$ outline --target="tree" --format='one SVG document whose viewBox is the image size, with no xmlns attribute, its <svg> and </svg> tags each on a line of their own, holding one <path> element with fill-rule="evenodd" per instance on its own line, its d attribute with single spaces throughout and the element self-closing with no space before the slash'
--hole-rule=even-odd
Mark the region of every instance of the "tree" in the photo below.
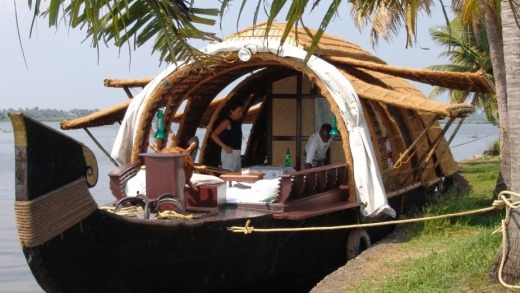
<svg viewBox="0 0 520 293">
<path fill-rule="evenodd" d="M 493 72 L 485 27 L 478 25 L 476 34 L 462 25 L 460 17 L 456 17 L 447 26 L 438 26 L 430 29 L 430 34 L 434 41 L 446 48 L 440 55 L 450 58 L 451 64 L 435 65 L 430 65 L 427 69 L 442 71 L 459 72 L 475 72 L 480 70 L 484 71 L 488 79 L 494 83 Z M 488 121 L 496 125 L 498 122 L 496 95 L 487 93 L 472 93 L 471 101 L 475 105 L 483 109 Z M 436 86 L 430 95 L 432 97 L 437 96 L 447 91 L 450 93 L 450 101 L 454 103 L 466 101 L 470 93 L 466 91 L 456 90 L 451 90 Z"/>
<path fill-rule="evenodd" d="M 66 24 L 71 27 L 86 27 L 95 47 L 101 41 L 107 43 L 112 40 L 119 46 L 132 43 L 136 46 L 148 42 L 154 37 L 154 50 L 161 52 L 161 60 L 175 62 L 180 59 L 192 58 L 201 62 L 207 60 L 199 51 L 192 48 L 187 41 L 191 38 L 200 39 L 215 38 L 212 33 L 200 30 L 193 24 L 204 25 L 211 25 L 215 22 L 211 17 L 215 15 L 223 16 L 227 7 L 234 2 L 230 0 L 221 0 L 220 9 L 201 9 L 194 6 L 194 1 L 180 0 L 68 0 L 50 0 L 49 7 L 45 12 L 51 26 L 56 26 L 58 20 L 67 19 Z M 510 163 L 520 161 L 520 148 L 516 147 L 520 137 L 520 74 L 520 53 L 517 49 L 520 44 L 520 39 L 518 19 L 519 3 L 512 1 L 486 1 L 456 0 L 451 4 L 455 7 L 462 7 L 463 19 L 470 19 L 467 23 L 476 23 L 480 20 L 485 20 L 493 66 L 500 119 L 501 137 L 503 142 L 501 170 L 506 185 L 512 192 L 520 192 L 520 165 Z M 380 36 L 387 39 L 398 30 L 401 24 L 405 25 L 408 45 L 414 44 L 417 18 L 419 12 L 429 13 L 429 7 L 434 4 L 429 0 L 421 0 L 397 1 L 351 0 L 353 15 L 361 20 L 360 24 L 371 22 L 373 25 L 371 33 L 374 41 Z M 285 40 L 294 25 L 304 25 L 301 19 L 306 8 L 312 9 L 320 4 L 329 6 L 310 48 L 308 58 L 316 47 L 321 36 L 338 11 L 341 0 L 333 0 L 324 4 L 319 0 L 303 0 L 297 1 L 275 0 L 270 1 L 258 0 L 253 20 L 255 24 L 260 11 L 266 11 L 268 15 L 268 24 L 273 22 L 288 3 L 286 18 L 287 26 L 281 41 Z M 509 251 L 505 270 L 512 273 L 506 279 L 513 281 L 520 279 L 519 261 L 520 257 L 517 252 Z M 515 245 L 520 241 L 520 225 L 509 225 L 509 232 Z M 29 5 L 34 11 L 35 18 L 40 15 L 40 5 L 44 2 L 28 0 Z M 512 222 L 517 223 L 520 217 L 517 212 L 513 212 Z M 239 1 L 242 12 L 247 1 Z M 501 29 L 498 11 L 501 11 Z"/>
<path fill-rule="evenodd" d="M 504 131 L 505 136 L 509 143 L 510 159 L 507 163 L 510 163 L 510 181 L 508 184 L 509 189 L 516 193 L 520 193 L 520 165 L 518 164 L 520 157 L 520 148 L 517 146 L 520 141 L 520 119 L 518 115 L 520 115 L 520 77 L 518 73 L 520 69 L 520 53 L 518 49 L 520 45 L 520 39 L 518 17 L 518 13 L 520 10 L 520 3 L 513 1 L 504 1 L 501 10 L 503 41 L 506 87 L 506 97 L 505 99 L 508 122 Z M 518 248 L 520 244 L 520 212 L 516 210 L 512 210 L 506 231 L 509 241 L 506 253 L 506 259 L 502 273 L 502 279 L 507 283 L 514 283 L 520 280 L 520 252 Z M 497 262 L 502 256 L 502 252 L 500 251 L 492 273 L 496 276 L 498 272 Z M 520 200 L 519 196 L 512 196 L 512 200 L 516 201 Z M 502 163 L 505 163 L 503 158 Z"/>
</svg>

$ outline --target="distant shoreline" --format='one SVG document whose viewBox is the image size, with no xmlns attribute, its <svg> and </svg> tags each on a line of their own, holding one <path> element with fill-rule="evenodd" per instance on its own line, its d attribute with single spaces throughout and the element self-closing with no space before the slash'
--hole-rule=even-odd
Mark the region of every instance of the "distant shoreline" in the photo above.
<svg viewBox="0 0 520 293">
<path fill-rule="evenodd" d="M 77 119 L 99 111 L 99 109 L 74 109 L 68 110 L 46 109 L 41 109 L 37 107 L 32 108 L 18 109 L 8 109 L 0 110 L 0 122 L 9 122 L 10 120 L 7 113 L 19 113 L 21 112 L 38 121 L 43 122 L 60 122 L 66 120 Z"/>
<path fill-rule="evenodd" d="M 18 113 L 22 112 L 32 118 L 41 122 L 60 122 L 66 120 L 70 120 L 80 118 L 99 111 L 99 109 L 73 109 L 69 110 L 47 109 L 42 109 L 38 107 L 31 108 L 5 109 L 0 110 L 0 122 L 6 122 L 10 121 L 7 114 L 11 112 L 14 113 Z M 484 113 L 475 113 L 465 118 L 464 124 L 493 124 L 488 121 Z M 443 119 L 438 122 L 443 125 L 447 123 L 447 119 Z"/>
</svg>

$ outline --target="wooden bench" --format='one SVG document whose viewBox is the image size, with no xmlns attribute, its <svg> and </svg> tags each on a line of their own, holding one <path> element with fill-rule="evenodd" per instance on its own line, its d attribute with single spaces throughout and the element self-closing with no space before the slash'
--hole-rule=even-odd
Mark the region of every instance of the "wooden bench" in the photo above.
<svg viewBox="0 0 520 293">
<path fill-rule="evenodd" d="M 341 188 L 342 186 L 346 189 L 347 176 L 346 165 L 343 163 L 337 163 L 335 164 L 327 165 L 299 171 L 281 176 L 280 183 L 280 189 L 277 202 L 281 203 L 285 203 L 303 198 L 330 191 Z"/>
<path fill-rule="evenodd" d="M 110 189 L 113 195 L 119 200 L 126 197 L 125 188 L 127 183 L 129 179 L 135 176 L 140 169 L 141 163 L 127 163 L 118 167 L 113 170 L 108 174 L 110 178 Z"/>
<path fill-rule="evenodd" d="M 351 200 L 348 195 L 347 174 L 346 165 L 338 163 L 300 171 L 281 176 L 279 196 L 276 202 L 284 205 L 284 212 L 272 215 L 276 219 L 281 219 L 300 220 L 337 211 L 358 207 L 362 204 L 355 200 Z"/>
</svg>

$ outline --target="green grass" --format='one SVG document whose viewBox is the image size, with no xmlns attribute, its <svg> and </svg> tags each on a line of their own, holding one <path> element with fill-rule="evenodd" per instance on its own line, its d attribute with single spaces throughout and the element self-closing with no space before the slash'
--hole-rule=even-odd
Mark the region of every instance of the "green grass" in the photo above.
<svg viewBox="0 0 520 293">
<path fill-rule="evenodd" d="M 400 251 L 404 251 L 408 255 L 396 263 L 392 262 L 391 273 L 385 274 L 379 278 L 364 279 L 348 291 L 353 292 L 499 292 L 505 290 L 501 285 L 491 282 L 488 275 L 495 259 L 502 239 L 502 235 L 491 235 L 498 226 L 503 215 L 501 211 L 493 211 L 485 214 L 458 217 L 447 219 L 431 221 L 410 225 L 405 228 L 407 234 L 400 246 Z M 414 218 L 473 210 L 491 206 L 493 199 L 493 192 L 499 171 L 499 160 L 495 157 L 486 157 L 461 164 L 461 174 L 468 181 L 469 185 L 463 184 L 458 179 L 447 194 L 436 198 L 422 210 L 408 216 Z"/>
</svg>

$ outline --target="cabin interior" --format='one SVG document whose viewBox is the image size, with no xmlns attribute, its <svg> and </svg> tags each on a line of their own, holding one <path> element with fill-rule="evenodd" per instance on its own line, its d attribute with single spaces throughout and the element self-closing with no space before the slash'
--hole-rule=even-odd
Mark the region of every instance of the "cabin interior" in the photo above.
<svg viewBox="0 0 520 293">
<path fill-rule="evenodd" d="M 237 100 L 244 106 L 244 123 L 251 126 L 242 157 L 242 167 L 248 170 L 252 167 L 260 168 L 266 166 L 282 177 L 289 172 L 293 173 L 283 178 L 277 177 L 275 198 L 271 198 L 272 203 L 284 205 L 288 202 L 299 200 L 305 206 L 310 206 L 309 202 L 319 202 L 322 206 L 321 212 L 329 211 L 324 203 L 335 203 L 333 210 L 357 205 L 354 193 L 348 192 L 348 166 L 341 136 L 334 137 L 328 153 L 331 164 L 311 171 L 301 171 L 303 167 L 302 160 L 305 146 L 310 136 L 318 130 L 323 123 L 337 124 L 329 103 L 309 77 L 296 70 L 279 66 L 268 68 L 261 68 L 243 78 L 225 97 L 212 102 L 207 96 L 204 100 L 187 99 L 182 112 L 173 114 L 172 107 L 168 108 L 168 99 L 163 99 L 163 103 L 158 103 L 154 113 L 159 109 L 165 113 L 166 129 L 179 129 L 173 136 L 167 136 L 161 140 L 154 137 L 156 123 L 150 123 L 148 139 L 150 143 L 156 144 L 159 149 L 173 145 L 186 147 L 190 138 L 197 134 L 197 129 L 204 128 L 204 136 L 199 138 L 200 145 L 196 165 L 211 168 L 210 172 L 201 172 L 225 178 L 227 171 L 220 169 L 220 147 L 216 145 L 210 136 L 213 129 L 228 113 L 227 106 Z M 134 177 L 121 174 L 121 169 L 111 174 L 115 179 L 117 189 L 124 189 L 127 182 L 121 182 L 121 178 Z M 190 187 L 187 192 L 189 198 L 200 197 L 209 192 L 203 185 L 199 193 L 194 193 Z M 227 187 L 227 202 L 230 203 L 230 196 L 237 196 L 233 188 Z M 286 153 L 288 149 L 291 155 L 291 166 L 286 166 Z M 272 185 L 266 178 L 262 184 L 264 188 L 270 189 Z M 155 189 L 159 183 L 155 180 L 147 177 L 147 181 L 154 181 Z M 179 123 L 178 127 L 171 127 L 171 123 Z M 244 178 L 236 178 L 237 181 L 249 181 Z M 319 195 L 319 199 L 309 199 L 315 195 Z M 252 198 L 252 194 L 249 190 L 247 197 Z M 187 203 L 188 208 L 198 209 Z M 243 197 L 231 201 L 243 201 Z M 150 152 L 149 148 L 140 152 Z M 306 212 L 304 217 L 312 215 Z M 121 198 L 120 193 L 115 196 Z M 165 188 L 176 189 L 170 186 Z M 226 200 L 215 199 L 221 202 Z M 156 177 L 161 175 L 150 175 Z M 283 169 L 283 173 L 278 172 Z"/>
<path fill-rule="evenodd" d="M 251 123 L 251 129 L 243 155 L 242 166 L 262 165 L 281 166 L 285 165 L 285 155 L 288 148 L 291 155 L 292 165 L 296 171 L 303 169 L 302 161 L 305 145 L 310 135 L 317 131 L 322 123 L 336 124 L 340 134 L 334 138 L 329 153 L 330 163 L 345 163 L 347 170 L 347 181 L 350 188 L 349 194 L 355 194 L 351 167 L 353 163 L 347 128 L 326 91 L 322 92 L 323 85 L 312 73 L 300 71 L 282 64 L 253 68 L 241 77 L 235 73 L 234 77 L 240 80 L 226 96 L 217 103 L 210 105 L 212 99 L 217 91 L 207 97 L 213 83 L 207 79 L 203 79 L 205 83 L 203 93 L 198 93 L 194 84 L 189 92 L 195 97 L 188 99 L 185 110 L 175 115 L 169 112 L 167 107 L 165 111 L 170 123 L 175 122 L 180 123 L 174 144 L 185 146 L 190 138 L 196 134 L 197 126 L 206 128 L 205 136 L 200 141 L 200 151 L 197 163 L 207 166 L 218 167 L 220 159 L 220 149 L 210 138 L 211 131 L 228 112 L 226 106 L 236 100 L 240 101 L 244 106 L 245 114 L 244 123 Z M 412 186 L 421 186 L 434 181 L 457 168 L 455 164 L 449 164 L 449 154 L 445 152 L 447 145 L 443 138 L 443 132 L 437 121 L 440 117 L 436 115 L 414 111 L 367 99 L 360 94 L 360 100 L 364 115 L 367 122 L 379 170 L 382 175 L 387 193 L 398 194 Z M 169 143 L 164 141 L 163 146 Z"/>
<path fill-rule="evenodd" d="M 243 167 L 255 165 L 271 165 L 280 166 L 285 165 L 285 156 L 288 148 L 291 155 L 292 166 L 297 170 L 303 169 L 302 161 L 305 145 L 310 136 L 317 131 L 323 123 L 333 124 L 333 116 L 328 101 L 320 93 L 319 89 L 311 82 L 309 78 L 298 72 L 291 70 L 280 76 L 274 76 L 268 73 L 264 74 L 261 86 L 250 86 L 247 79 L 240 85 L 245 88 L 239 88 L 230 95 L 226 101 L 228 103 L 234 100 L 239 100 L 245 107 L 246 113 L 245 121 L 252 123 L 242 162 Z M 209 137 L 212 129 L 227 112 L 225 104 L 219 113 L 214 113 L 216 123 L 209 125 L 202 143 L 200 162 L 205 165 L 218 167 L 220 162 L 220 149 Z M 335 137 L 330 150 L 330 162 L 345 162 L 345 156 L 340 137 Z"/>
</svg>

